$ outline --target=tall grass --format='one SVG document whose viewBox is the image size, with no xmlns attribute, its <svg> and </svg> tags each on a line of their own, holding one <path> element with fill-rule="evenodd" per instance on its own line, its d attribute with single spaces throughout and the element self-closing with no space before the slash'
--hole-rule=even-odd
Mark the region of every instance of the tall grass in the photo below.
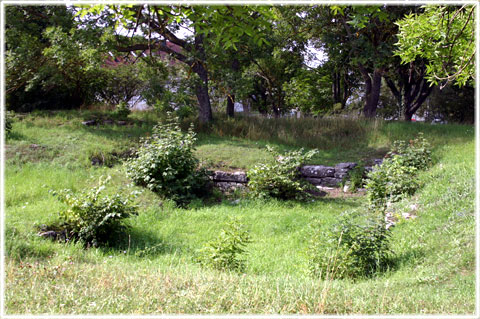
<svg viewBox="0 0 480 319">
<path fill-rule="evenodd" d="M 87 111 L 30 114 L 13 124 L 14 138 L 7 140 L 7 156 L 5 176 L 5 246 L 6 250 L 5 279 L 5 305 L 7 314 L 152 314 L 173 313 L 350 314 L 472 314 L 475 307 L 474 131 L 472 126 L 362 121 L 356 122 L 346 119 L 280 119 L 246 118 L 224 119 L 219 117 L 210 127 L 196 127 L 200 134 L 198 155 L 216 165 L 220 159 L 238 167 L 247 167 L 263 156 L 264 145 L 273 144 L 285 150 L 298 147 L 315 147 L 323 150 L 316 160 L 321 163 L 355 160 L 381 153 L 396 139 L 410 139 L 421 131 L 434 146 L 435 166 L 418 176 L 421 187 L 414 195 L 392 206 L 391 210 L 400 217 L 405 211 L 416 215 L 416 219 L 402 220 L 391 230 L 395 262 L 390 270 L 375 277 L 357 280 L 321 280 L 308 274 L 307 248 L 312 234 L 311 224 L 327 230 L 343 211 L 358 207 L 363 198 L 325 198 L 306 203 L 275 201 L 229 200 L 207 205 L 197 203 L 185 209 L 177 208 L 146 190 L 139 197 L 139 215 L 128 220 L 130 230 L 111 247 L 85 249 L 76 243 L 67 244 L 45 240 L 37 235 L 39 225 L 55 222 L 62 205 L 47 193 L 49 189 L 69 188 L 78 190 L 92 186 L 100 175 L 113 175 L 112 184 L 119 189 L 128 183 L 120 161 L 112 167 L 93 167 L 85 160 L 90 150 L 109 152 L 128 146 L 135 146 L 138 138 L 147 134 L 158 119 L 154 114 L 135 112 L 133 126 L 112 126 L 84 127 L 80 122 L 93 115 Z M 201 268 L 195 261 L 195 253 L 203 244 L 216 237 L 222 225 L 232 217 L 236 217 L 247 227 L 252 237 L 244 273 L 224 272 Z M 42 147 L 32 149 L 34 143 Z"/>
</svg>

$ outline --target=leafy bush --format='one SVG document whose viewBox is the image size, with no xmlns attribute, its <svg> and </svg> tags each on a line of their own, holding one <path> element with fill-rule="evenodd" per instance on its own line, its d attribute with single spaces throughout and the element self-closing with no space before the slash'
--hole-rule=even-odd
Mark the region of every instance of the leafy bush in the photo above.
<svg viewBox="0 0 480 319">
<path fill-rule="evenodd" d="M 299 167 L 314 156 L 318 150 L 312 150 L 304 153 L 302 149 L 295 151 L 291 151 L 281 155 L 268 146 L 267 150 L 274 155 L 275 161 L 268 163 L 262 163 L 255 166 L 247 172 L 249 179 L 249 189 L 253 197 L 261 198 L 272 197 L 282 199 L 304 199 L 308 197 L 306 191 L 312 186 L 299 178 Z"/>
<path fill-rule="evenodd" d="M 415 179 L 415 175 L 417 170 L 415 167 L 405 165 L 404 158 L 400 156 L 396 155 L 392 157 L 385 159 L 381 165 L 375 167 L 373 171 L 369 172 L 366 185 L 367 193 L 367 198 L 370 205 L 377 208 L 385 208 L 388 202 L 394 202 L 398 201 L 407 195 L 412 195 L 418 187 L 418 183 Z"/>
<path fill-rule="evenodd" d="M 423 137 L 423 133 L 420 132 L 416 138 L 408 142 L 402 141 L 395 141 L 391 151 L 387 155 L 392 157 L 396 155 L 401 156 L 404 164 L 406 166 L 414 167 L 419 170 L 425 169 L 429 167 L 432 162 L 431 151 L 431 146 L 427 140 Z"/>
<path fill-rule="evenodd" d="M 365 168 L 363 164 L 364 163 L 358 163 L 360 164 L 356 166 L 351 170 L 349 171 L 347 176 L 342 183 L 342 185 L 344 185 L 348 184 L 351 192 L 355 192 L 360 188 L 362 188 L 365 184 L 364 176 L 365 174 Z"/>
<path fill-rule="evenodd" d="M 379 208 L 385 208 L 388 202 L 395 202 L 407 195 L 412 195 L 418 187 L 418 183 L 415 179 L 415 175 L 417 171 L 428 167 L 432 163 L 430 145 L 420 132 L 418 137 L 406 143 L 405 141 L 395 141 L 392 149 L 388 154 L 389 157 L 383 161 L 382 165 L 375 167 L 373 171 L 369 173 L 366 187 L 367 189 L 367 197 L 370 205 Z"/>
<path fill-rule="evenodd" d="M 7 111 L 5 112 L 4 125 L 6 136 L 7 137 L 9 137 L 12 131 L 12 128 L 14 116 L 13 112 L 9 111 Z"/>
<path fill-rule="evenodd" d="M 178 118 L 169 115 L 165 124 L 160 124 L 155 126 L 151 137 L 144 139 L 142 147 L 137 152 L 138 157 L 129 159 L 126 163 L 127 169 L 127 175 L 138 185 L 143 186 L 165 197 L 172 199 L 178 204 L 183 205 L 194 199 L 204 195 L 206 189 L 205 186 L 208 180 L 205 170 L 197 170 L 199 162 L 194 155 L 194 144 L 196 140 L 192 127 L 185 133 L 182 132 L 179 124 Z"/>
<path fill-rule="evenodd" d="M 369 277 L 373 275 L 377 272 L 386 269 L 390 262 L 392 254 L 390 247 L 390 235 L 385 226 L 385 222 L 380 214 L 370 213 L 364 214 L 357 212 L 343 215 L 339 221 L 325 234 L 319 231 L 312 237 L 308 251 L 309 265 L 309 269 L 310 273 L 324 279 Z"/>
<path fill-rule="evenodd" d="M 94 187 L 90 190 L 75 194 L 70 190 L 66 189 L 58 192 L 52 191 L 53 195 L 58 197 L 61 202 L 67 204 L 68 208 L 60 212 L 59 215 L 64 225 L 68 231 L 69 235 L 82 241 L 87 245 L 97 246 L 110 240 L 125 227 L 120 223 L 124 219 L 136 214 L 136 206 L 132 204 L 133 194 L 125 196 L 119 194 L 107 195 L 102 194 L 111 177 L 105 179 L 100 178 L 98 186 Z"/>
<path fill-rule="evenodd" d="M 116 105 L 115 112 L 115 116 L 121 119 L 125 119 L 130 115 L 131 111 L 127 102 L 123 101 L 120 102 L 120 103 Z"/>
<path fill-rule="evenodd" d="M 246 245 L 252 241 L 248 232 L 238 220 L 234 219 L 228 223 L 220 233 L 219 237 L 207 243 L 199 252 L 198 261 L 204 266 L 221 270 L 230 270 L 243 271 L 244 267 L 244 260 L 240 258 L 240 255 L 244 254 Z"/>
</svg>

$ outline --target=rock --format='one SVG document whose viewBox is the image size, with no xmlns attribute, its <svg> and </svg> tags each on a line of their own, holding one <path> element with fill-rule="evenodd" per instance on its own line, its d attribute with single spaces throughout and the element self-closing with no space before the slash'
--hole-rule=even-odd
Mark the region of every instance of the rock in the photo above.
<svg viewBox="0 0 480 319">
<path fill-rule="evenodd" d="M 53 231 L 47 231 L 45 232 L 39 233 L 39 236 L 45 238 L 51 239 L 54 240 L 57 238 L 57 232 Z"/>
<path fill-rule="evenodd" d="M 122 126 L 126 125 L 128 123 L 125 121 L 117 121 L 116 124 Z"/>
<path fill-rule="evenodd" d="M 113 125 L 114 123 L 114 121 L 112 120 L 107 120 L 109 119 L 103 121 L 104 126 L 105 125 Z"/>
<path fill-rule="evenodd" d="M 302 176 L 309 177 L 317 178 L 330 177 L 334 177 L 335 172 L 335 168 L 321 165 L 305 165 L 300 168 L 300 172 Z"/>
<path fill-rule="evenodd" d="M 28 147 L 30 147 L 30 149 L 37 150 L 35 149 L 41 148 L 43 147 L 37 144 L 32 144 Z"/>
<path fill-rule="evenodd" d="M 91 120 L 87 121 L 83 121 L 82 124 L 88 126 L 96 125 L 96 120 Z"/>
<path fill-rule="evenodd" d="M 215 171 L 212 176 L 213 181 L 216 182 L 231 182 L 242 183 L 246 183 L 249 181 L 245 172 L 237 171 L 239 172 L 233 172 Z"/>
<path fill-rule="evenodd" d="M 349 173 L 350 169 L 335 169 L 334 177 L 337 178 L 342 179 L 348 176 L 348 171 Z"/>
<path fill-rule="evenodd" d="M 357 163 L 353 162 L 347 162 L 343 163 L 339 163 L 335 165 L 335 171 L 340 170 L 346 170 L 347 172 L 357 166 Z"/>
<path fill-rule="evenodd" d="M 381 165 L 383 163 L 383 159 L 373 159 L 373 162 L 374 166 L 377 165 Z"/>
<path fill-rule="evenodd" d="M 317 185 L 324 186 L 328 186 L 335 187 L 342 182 L 342 179 L 340 179 L 332 177 L 316 178 L 308 177 L 304 179 L 317 187 Z"/>
<path fill-rule="evenodd" d="M 246 187 L 245 183 L 227 182 L 215 182 L 214 184 L 220 191 L 225 192 L 231 192 L 236 190 L 237 189 L 243 189 Z"/>
<path fill-rule="evenodd" d="M 344 194 L 345 193 L 349 192 L 350 188 L 350 185 L 344 185 L 343 190 Z"/>
<path fill-rule="evenodd" d="M 325 186 L 330 186 L 337 187 L 342 181 L 342 179 L 330 177 L 326 177 L 322 179 L 322 185 Z"/>
</svg>

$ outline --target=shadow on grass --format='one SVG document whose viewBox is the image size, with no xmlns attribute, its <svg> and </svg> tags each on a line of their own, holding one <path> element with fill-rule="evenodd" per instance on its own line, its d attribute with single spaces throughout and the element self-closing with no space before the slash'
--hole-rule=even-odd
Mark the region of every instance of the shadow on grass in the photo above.
<svg viewBox="0 0 480 319">
<path fill-rule="evenodd" d="M 151 231 L 147 231 L 135 228 L 129 228 L 116 242 L 101 249 L 109 250 L 113 249 L 122 252 L 141 258 L 144 257 L 154 257 L 160 255 L 171 253 L 181 250 L 181 247 L 168 240 L 168 241 Z"/>
</svg>

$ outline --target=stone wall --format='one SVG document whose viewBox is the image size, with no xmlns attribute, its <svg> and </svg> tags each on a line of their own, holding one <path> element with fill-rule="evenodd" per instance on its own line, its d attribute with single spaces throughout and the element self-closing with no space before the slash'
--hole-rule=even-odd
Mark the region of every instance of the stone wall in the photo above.
<svg viewBox="0 0 480 319">
<path fill-rule="evenodd" d="M 359 164 L 352 162 L 350 162 L 336 164 L 335 166 L 313 165 L 305 165 L 300 168 L 300 176 L 309 182 L 316 186 L 337 187 L 348 174 L 348 172 Z M 246 172 L 240 171 L 233 172 L 215 171 L 211 173 L 211 178 L 215 186 L 219 188 L 222 191 L 230 191 L 239 188 L 245 188 L 248 184 L 248 180 Z M 382 160 L 380 159 L 373 160 L 373 165 L 381 164 Z M 368 171 L 372 170 L 372 166 L 367 166 L 364 168 Z"/>
</svg>

